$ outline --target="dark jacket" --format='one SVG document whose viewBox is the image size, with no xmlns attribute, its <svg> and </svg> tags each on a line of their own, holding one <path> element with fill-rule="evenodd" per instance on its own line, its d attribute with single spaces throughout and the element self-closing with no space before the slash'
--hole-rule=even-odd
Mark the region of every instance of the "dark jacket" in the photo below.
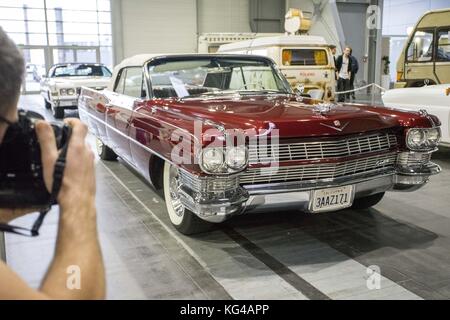
<svg viewBox="0 0 450 320">
<path fill-rule="evenodd" d="M 336 60 L 336 71 L 339 73 L 341 69 L 342 66 L 343 56 L 344 55 L 340 55 Z M 349 58 L 348 68 L 348 72 L 352 72 L 353 65 L 352 62 L 351 55 Z"/>
<path fill-rule="evenodd" d="M 359 69 L 359 65 L 358 61 L 354 56 L 350 56 L 352 67 L 351 72 L 356 75 L 357 74 Z"/>
</svg>

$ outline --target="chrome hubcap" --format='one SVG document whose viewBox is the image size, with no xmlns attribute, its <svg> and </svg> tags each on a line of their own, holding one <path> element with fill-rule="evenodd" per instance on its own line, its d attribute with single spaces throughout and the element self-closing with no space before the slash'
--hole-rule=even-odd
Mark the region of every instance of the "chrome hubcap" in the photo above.
<svg viewBox="0 0 450 320">
<path fill-rule="evenodd" d="M 181 201 L 179 191 L 180 184 L 179 177 L 178 168 L 171 166 L 170 170 L 169 181 L 169 186 L 171 202 L 176 215 L 180 217 L 184 214 L 184 207 Z"/>
</svg>

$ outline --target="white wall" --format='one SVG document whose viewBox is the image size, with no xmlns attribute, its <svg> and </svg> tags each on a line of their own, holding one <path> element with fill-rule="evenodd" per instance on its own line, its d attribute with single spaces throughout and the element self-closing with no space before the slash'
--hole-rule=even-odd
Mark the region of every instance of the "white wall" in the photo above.
<svg viewBox="0 0 450 320">
<path fill-rule="evenodd" d="M 197 41 L 196 0 L 120 0 L 122 47 L 123 57 L 128 57 L 132 55 L 143 53 L 171 53 L 192 52 L 196 52 Z M 117 63 L 121 57 L 117 57 Z"/>
<path fill-rule="evenodd" d="M 406 36 L 408 27 L 414 27 L 418 20 L 426 11 L 445 8 L 450 8 L 450 0 L 384 0 L 383 21 L 383 35 Z"/>
<path fill-rule="evenodd" d="M 119 63 L 123 58 L 142 53 L 167 53 L 196 52 L 198 34 L 220 32 L 251 32 L 249 18 L 249 0 L 116 0 L 112 0 L 113 30 L 115 63 Z"/>
<path fill-rule="evenodd" d="M 249 0 L 199 0 L 198 18 L 199 33 L 232 32 L 251 32 L 249 18 Z"/>
</svg>

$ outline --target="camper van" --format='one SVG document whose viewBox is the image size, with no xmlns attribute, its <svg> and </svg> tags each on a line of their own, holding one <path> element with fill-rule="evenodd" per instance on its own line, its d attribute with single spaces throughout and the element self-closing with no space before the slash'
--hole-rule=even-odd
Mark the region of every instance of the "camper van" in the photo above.
<svg viewBox="0 0 450 320">
<path fill-rule="evenodd" d="M 323 37 L 318 36 L 300 35 L 280 35 L 280 36 L 257 38 L 252 40 L 243 41 L 227 44 L 220 46 L 218 53 L 225 53 L 248 54 L 270 57 L 275 61 L 281 71 L 290 83 L 293 88 L 301 86 L 305 93 L 316 99 L 330 101 L 334 100 L 335 84 L 335 69 L 333 56 L 330 48 Z"/>
<path fill-rule="evenodd" d="M 426 13 L 421 17 L 407 40 L 397 63 L 397 81 L 395 85 L 396 88 L 411 87 L 419 87 L 428 84 L 443 84 L 450 83 L 450 8 L 447 9 L 430 11 Z"/>
</svg>

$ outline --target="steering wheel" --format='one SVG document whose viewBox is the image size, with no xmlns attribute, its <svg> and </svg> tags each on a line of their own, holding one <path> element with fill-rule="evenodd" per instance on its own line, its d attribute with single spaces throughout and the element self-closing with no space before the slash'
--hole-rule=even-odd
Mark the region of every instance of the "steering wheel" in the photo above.
<svg viewBox="0 0 450 320">
<path fill-rule="evenodd" d="M 248 86 L 254 86 L 259 88 L 263 90 L 265 90 L 265 87 L 260 84 L 262 83 L 249 83 L 245 84 L 239 88 L 237 89 L 240 90 L 244 89 L 248 89 Z"/>
</svg>

